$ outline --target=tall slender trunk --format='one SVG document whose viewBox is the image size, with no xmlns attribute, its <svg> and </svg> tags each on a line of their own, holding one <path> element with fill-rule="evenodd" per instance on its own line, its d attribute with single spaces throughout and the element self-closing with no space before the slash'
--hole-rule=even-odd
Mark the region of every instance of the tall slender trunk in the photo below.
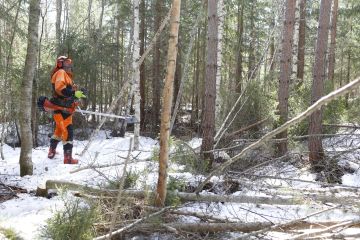
<svg viewBox="0 0 360 240">
<path fill-rule="evenodd" d="M 237 53 L 236 72 L 235 76 L 237 80 L 236 85 L 236 91 L 237 93 L 241 93 L 242 89 L 243 79 L 242 75 L 243 73 L 243 65 L 242 67 L 243 61 L 243 41 L 244 21 L 244 0 L 241 0 L 241 5 L 239 0 L 238 9 L 238 14 L 237 18 L 238 24 L 237 49 L 238 49 Z"/>
<path fill-rule="evenodd" d="M 32 91 L 33 81 L 35 73 L 37 53 L 38 49 L 38 27 L 40 12 L 40 0 L 31 0 L 29 8 L 28 38 L 27 47 L 27 51 L 23 76 L 21 87 L 21 92 L 22 92 L 20 102 L 21 109 L 19 115 L 20 128 L 21 136 L 21 149 L 19 163 L 20 161 L 20 174 L 21 176 L 33 174 L 32 151 L 32 139 L 31 122 L 32 100 Z"/>
<path fill-rule="evenodd" d="M 250 38 L 249 53 L 248 64 L 248 74 L 247 79 L 249 80 L 255 76 L 255 75 L 253 72 L 255 68 L 255 44 L 256 40 L 255 35 L 256 35 L 255 22 L 254 18 L 255 16 L 255 7 L 257 3 L 257 0 L 253 0 L 251 1 L 250 20 Z"/>
<path fill-rule="evenodd" d="M 347 67 L 346 80 L 345 84 L 349 83 L 350 82 L 351 66 L 351 48 L 350 46 L 347 54 Z M 349 94 L 346 94 L 345 97 L 345 105 L 347 109 L 349 106 Z"/>
<path fill-rule="evenodd" d="M 146 90 L 145 92 L 146 84 L 146 78 L 145 67 L 146 65 L 144 61 L 143 63 L 140 67 L 140 94 L 141 98 L 140 103 L 140 128 L 143 132 L 144 131 L 146 127 L 145 122 L 145 114 L 146 94 Z M 142 56 L 144 52 L 146 39 L 146 27 L 145 23 L 146 19 L 146 5 L 145 0 L 141 0 L 140 9 L 140 15 L 141 19 L 140 28 L 140 56 Z"/>
<path fill-rule="evenodd" d="M 62 49 L 61 44 L 62 46 L 61 35 L 61 24 L 62 6 L 62 0 L 56 0 L 56 21 L 55 25 L 56 29 L 56 53 L 58 56 L 62 54 Z"/>
<path fill-rule="evenodd" d="M 324 90 L 325 63 L 328 38 L 329 24 L 332 0 L 321 0 L 319 20 L 316 48 L 315 53 L 315 60 L 313 68 L 313 80 L 311 98 L 311 105 L 323 96 Z M 322 139 L 318 135 L 322 134 L 322 110 L 320 109 L 310 115 L 309 120 L 309 135 L 310 135 L 308 143 L 309 153 L 309 158 L 315 171 L 320 171 L 324 169 L 323 161 L 324 155 L 322 144 Z"/>
<path fill-rule="evenodd" d="M 132 86 L 133 90 L 132 92 L 134 97 L 134 103 L 135 117 L 136 119 L 140 119 L 140 101 L 141 97 L 140 96 L 140 70 L 137 66 L 137 63 L 140 57 L 139 32 L 140 19 L 139 18 L 139 0 L 133 0 L 134 16 L 134 20 L 133 43 L 133 55 L 132 66 L 133 74 L 132 78 L 133 82 Z M 134 127 L 134 149 L 137 150 L 139 149 L 140 124 L 135 122 Z"/>
<path fill-rule="evenodd" d="M 181 82 L 182 74 L 182 52 L 183 51 L 179 50 L 177 56 L 177 62 L 175 74 L 174 83 L 174 91 L 173 95 L 175 96 L 173 99 L 173 109 L 174 109 L 177 99 L 177 95 L 178 97 Z M 178 45 L 180 46 L 180 50 L 182 45 L 181 34 L 181 27 L 180 25 L 179 34 Z M 176 122 L 175 120 L 174 122 Z M 176 121 L 176 118 L 175 119 Z"/>
<path fill-rule="evenodd" d="M 161 47 L 160 43 L 160 39 L 157 39 L 155 44 L 154 47 L 153 70 L 152 93 L 153 93 L 152 98 L 152 132 L 156 134 L 159 130 L 160 103 L 160 99 L 161 77 L 161 53 L 160 51 Z M 159 29 L 161 22 L 162 15 L 163 1 L 161 0 L 156 0 L 155 7 L 155 20 L 154 29 Z"/>
<path fill-rule="evenodd" d="M 280 118 L 279 123 L 280 125 L 284 123 L 288 120 L 288 108 L 289 88 L 291 73 L 292 54 L 293 40 L 295 21 L 296 0 L 286 0 L 286 6 L 285 19 L 283 29 L 282 52 L 281 56 L 280 67 L 279 90 L 278 89 L 279 111 Z M 287 152 L 287 141 L 282 141 L 277 146 L 277 156 L 284 156 Z M 287 129 L 285 131 L 277 135 L 278 138 L 287 138 Z"/>
<path fill-rule="evenodd" d="M 208 33 L 207 31 L 208 39 L 207 43 L 206 74 L 206 79 L 204 101 L 202 119 L 201 126 L 202 124 L 202 142 L 201 151 L 203 155 L 204 161 L 207 161 L 208 168 L 211 168 L 214 157 L 212 152 L 209 152 L 213 149 L 215 132 L 215 114 L 216 92 L 216 82 L 218 43 L 217 37 L 218 35 L 218 25 L 217 4 L 216 0 L 208 0 Z"/>
<path fill-rule="evenodd" d="M 299 26 L 299 31 L 298 36 L 299 34 L 298 45 L 297 68 L 297 77 L 299 84 L 302 84 L 304 79 L 304 75 L 305 57 L 305 40 L 306 20 L 306 0 L 300 0 L 300 10 L 299 8 L 300 13 Z"/>
<path fill-rule="evenodd" d="M 45 18 L 47 14 L 47 0 L 45 2 L 46 9 L 45 7 L 45 12 L 46 13 L 42 14 L 40 9 L 41 19 L 41 24 L 39 40 L 39 47 L 37 61 L 37 71 L 36 71 L 33 83 L 32 99 L 33 97 L 32 105 L 32 109 L 36 109 L 37 107 L 36 99 L 38 95 L 38 82 L 40 75 L 39 71 L 41 67 L 41 48 L 44 30 Z M 38 140 L 37 142 L 38 136 L 39 127 L 38 124 L 38 116 L 37 111 L 32 111 L 32 120 L 31 124 L 32 124 L 33 145 L 34 146 L 38 146 Z"/>
<path fill-rule="evenodd" d="M 337 24 L 338 4 L 338 0 L 334 0 L 333 8 L 332 12 L 331 23 L 331 36 L 330 49 L 329 56 L 328 75 L 328 79 L 332 82 L 332 86 L 335 88 L 334 78 L 335 60 L 336 39 L 337 29 Z"/>
<path fill-rule="evenodd" d="M 217 1 L 218 7 L 218 44 L 217 63 L 216 84 L 216 93 L 215 114 L 215 127 L 217 128 L 221 125 L 220 120 L 221 122 L 220 116 L 223 99 L 222 101 L 220 94 L 220 89 L 222 81 L 222 59 L 223 43 L 224 23 L 225 15 L 224 4 L 224 0 L 219 0 Z"/>
<path fill-rule="evenodd" d="M 193 99 L 192 110 L 191 121 L 193 127 L 197 122 L 199 117 L 199 88 L 200 68 L 200 28 L 199 28 L 196 35 L 195 57 L 194 72 L 193 94 Z"/>
<path fill-rule="evenodd" d="M 339 86 L 342 86 L 343 84 L 343 77 L 344 73 L 343 75 L 344 70 L 343 65 L 344 67 L 344 48 L 342 45 L 341 49 L 341 53 L 340 66 L 340 75 L 339 82 Z"/>
<path fill-rule="evenodd" d="M 103 20 L 105 8 L 105 0 L 102 0 L 101 3 L 101 9 L 99 21 L 99 32 L 96 43 L 96 50 L 97 52 L 96 56 L 101 56 L 102 54 L 102 43 L 101 45 L 102 40 L 102 36 Z M 99 73 L 100 83 L 100 90 L 99 109 L 101 113 L 103 110 L 103 97 L 104 99 L 103 92 L 103 80 L 104 82 L 103 75 L 103 66 L 102 59 L 98 59 L 100 63 L 95 65 L 97 67 L 98 64 L 100 68 L 100 75 Z M 96 78 L 95 82 L 97 80 Z"/>
<path fill-rule="evenodd" d="M 169 146 L 171 110 L 172 104 L 173 91 L 173 87 L 176 64 L 177 53 L 178 35 L 180 19 L 180 12 L 181 0 L 173 0 L 172 10 L 170 22 L 170 33 L 168 50 L 167 63 L 167 69 L 164 88 L 163 93 L 163 105 L 161 117 L 160 140 L 159 170 L 159 174 L 157 186 L 157 192 L 155 202 L 156 206 L 160 207 L 164 206 L 166 197 L 167 179 L 167 169 L 169 153 Z"/>
</svg>

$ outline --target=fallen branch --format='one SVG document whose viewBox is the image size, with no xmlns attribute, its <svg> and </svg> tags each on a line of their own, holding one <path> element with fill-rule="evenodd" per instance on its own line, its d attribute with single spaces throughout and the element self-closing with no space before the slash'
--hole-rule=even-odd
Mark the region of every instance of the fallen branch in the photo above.
<svg viewBox="0 0 360 240">
<path fill-rule="evenodd" d="M 254 178 L 258 178 L 273 179 L 277 180 L 293 182 L 293 181 L 319 185 L 323 186 L 321 187 L 333 188 L 335 189 L 327 189 L 323 190 L 315 189 L 311 189 L 312 192 L 316 191 L 320 191 L 324 192 L 328 191 L 332 193 L 334 193 L 342 191 L 350 191 L 355 193 L 360 192 L 360 187 L 347 185 L 339 184 L 333 184 L 308 180 L 299 179 L 282 177 L 272 176 L 263 175 L 251 174 L 244 172 L 229 171 L 230 174 L 234 174 L 235 176 L 231 179 L 238 180 L 238 177 L 242 176 L 246 176 L 249 178 L 253 177 Z"/>
<path fill-rule="evenodd" d="M 350 133 L 338 133 L 334 134 L 314 134 L 310 135 L 294 136 L 290 136 L 287 138 L 281 138 L 268 140 L 274 143 L 282 142 L 290 140 L 302 140 L 306 139 L 310 137 L 317 137 L 328 138 L 342 136 L 360 136 L 360 134 Z M 260 140 L 258 139 L 252 139 L 246 138 L 248 139 L 235 139 L 232 141 L 237 142 L 254 142 Z M 244 145 L 235 145 L 230 148 L 235 148 L 243 146 Z"/>
<path fill-rule="evenodd" d="M 182 192 L 173 191 L 168 193 L 178 198 L 183 201 L 215 202 L 238 203 L 266 204 L 273 205 L 297 205 L 309 200 L 306 196 L 299 196 L 291 198 L 275 197 L 271 196 L 267 197 L 257 196 L 235 195 L 225 195 L 203 194 L 188 193 Z M 70 190 L 80 191 L 102 195 L 109 195 L 114 196 L 118 194 L 118 190 L 109 190 L 90 187 L 64 181 L 48 180 L 46 183 L 46 187 L 47 191 L 50 189 L 55 189 L 60 187 L 64 187 Z M 125 197 L 133 197 L 142 199 L 149 196 L 153 198 L 155 193 L 151 191 L 135 190 L 124 190 L 121 194 Z M 350 201 L 353 199 L 346 197 L 341 197 L 335 198 L 332 196 L 318 196 L 312 201 L 318 202 L 341 203 L 345 203 Z"/>
<path fill-rule="evenodd" d="M 309 116 L 314 112 L 322 107 L 322 106 L 327 104 L 333 100 L 341 96 L 346 94 L 360 85 L 360 78 L 358 78 L 341 88 L 321 98 L 312 105 L 305 111 L 300 114 L 294 118 L 288 121 L 279 127 L 272 131 L 266 134 L 256 142 L 243 149 L 240 153 L 221 165 L 210 173 L 206 178 L 198 187 L 195 191 L 195 193 L 199 193 L 205 185 L 211 178 L 213 176 L 224 171 L 226 168 L 243 157 L 248 151 L 256 148 L 264 144 L 269 140 L 290 127 L 303 120 Z"/>
<path fill-rule="evenodd" d="M 321 228 L 332 225 L 337 224 L 334 222 L 320 222 L 318 223 L 302 221 L 298 222 L 298 221 L 291 224 L 285 225 L 287 226 L 274 225 L 268 222 L 248 222 L 226 223 L 205 223 L 201 222 L 195 223 L 169 223 L 161 224 L 147 223 L 139 225 L 133 228 L 134 231 L 157 232 L 164 230 L 168 232 L 180 232 L 182 231 L 187 232 L 200 233 L 207 234 L 205 233 L 233 232 L 237 232 L 250 233 L 243 236 L 248 236 L 255 231 L 257 231 L 273 226 L 272 231 L 280 231 L 282 232 L 286 230 L 299 230 L 312 228 L 316 227 Z M 248 238 L 242 238 L 245 239 L 250 239 Z"/>
<path fill-rule="evenodd" d="M 309 233 L 300 234 L 288 239 L 294 240 L 297 239 L 306 239 L 312 237 L 316 237 L 324 233 L 326 233 L 330 232 L 335 229 L 342 227 L 351 227 L 349 226 L 360 224 L 360 220 L 355 220 L 351 221 L 346 221 L 329 227 L 322 230 L 317 231 Z"/>
<path fill-rule="evenodd" d="M 269 226 L 255 232 L 250 233 L 235 239 L 238 240 L 248 239 L 252 236 L 254 236 L 277 229 L 282 229 L 287 228 L 294 225 L 299 223 L 306 219 L 323 213 L 328 211 L 333 210 L 341 206 L 339 205 L 330 208 L 313 213 L 302 218 L 296 219 L 285 223 Z M 321 224 L 321 225 L 325 226 L 322 224 Z"/>
<path fill-rule="evenodd" d="M 160 224 L 143 224 L 138 226 L 133 230 L 146 230 L 148 229 L 153 232 L 155 229 L 164 228 L 165 230 L 169 228 L 171 229 L 175 229 L 178 231 L 192 232 L 199 233 L 205 233 L 228 232 L 232 231 L 237 232 L 250 232 L 258 230 L 271 225 L 271 223 L 258 222 L 252 223 L 238 222 L 240 223 L 169 223 L 158 225 Z"/>
<path fill-rule="evenodd" d="M 124 162 L 120 162 L 122 163 L 118 163 L 100 164 L 93 164 L 86 166 L 78 168 L 74 170 L 70 171 L 71 174 L 85 170 L 92 169 L 92 170 L 100 168 L 104 168 L 117 166 L 124 165 Z M 133 163 L 145 162 L 149 160 L 150 159 L 143 159 L 145 160 L 139 160 L 127 162 L 130 164 Z"/>
<path fill-rule="evenodd" d="M 346 128 L 350 128 L 359 129 L 360 127 L 360 126 L 354 125 L 356 124 L 351 125 L 337 124 L 323 124 L 323 126 L 329 127 L 333 127 Z"/>
</svg>

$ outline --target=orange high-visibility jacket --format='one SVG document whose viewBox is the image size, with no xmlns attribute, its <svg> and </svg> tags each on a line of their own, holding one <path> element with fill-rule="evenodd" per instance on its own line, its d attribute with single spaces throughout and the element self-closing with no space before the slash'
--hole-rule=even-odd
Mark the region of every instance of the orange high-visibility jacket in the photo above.
<svg viewBox="0 0 360 240">
<path fill-rule="evenodd" d="M 74 84 L 73 83 L 72 78 L 67 74 L 65 70 L 61 69 L 58 69 L 53 75 L 51 79 L 51 82 L 53 86 L 53 89 L 56 95 L 62 97 L 70 97 L 71 95 L 72 94 L 67 94 L 67 92 L 71 92 L 72 89 Z M 64 91 L 64 89 L 69 89 L 69 91 Z"/>
</svg>

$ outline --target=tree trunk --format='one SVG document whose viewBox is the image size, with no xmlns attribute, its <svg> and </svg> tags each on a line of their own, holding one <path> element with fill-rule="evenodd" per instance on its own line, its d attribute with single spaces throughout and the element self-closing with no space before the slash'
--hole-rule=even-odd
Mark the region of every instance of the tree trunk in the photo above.
<svg viewBox="0 0 360 240">
<path fill-rule="evenodd" d="M 216 92 L 216 83 L 217 61 L 217 51 L 218 44 L 217 40 L 218 32 L 218 25 L 217 4 L 217 0 L 208 0 L 208 34 L 207 48 L 206 79 L 204 101 L 203 111 L 202 118 L 202 142 L 201 151 L 203 155 L 203 160 L 208 162 L 208 168 L 211 168 L 212 163 L 214 158 L 213 153 L 209 152 L 213 149 L 214 138 L 215 134 L 215 114 Z"/>
<path fill-rule="evenodd" d="M 280 65 L 280 69 L 279 88 L 278 92 L 279 108 L 279 112 L 280 118 L 279 123 L 280 125 L 284 123 L 288 120 L 288 109 L 289 87 L 291 74 L 291 70 L 293 38 L 295 21 L 296 0 L 286 0 L 286 6 L 285 19 L 283 28 L 282 51 Z M 284 156 L 287 152 L 287 141 L 283 141 L 277 145 L 277 156 Z M 287 138 L 287 130 L 286 130 L 277 136 L 279 138 Z"/>
<path fill-rule="evenodd" d="M 178 96 L 180 96 L 179 103 L 180 105 L 181 103 L 181 93 L 179 94 L 182 77 L 182 57 L 182 51 L 180 50 L 177 54 L 177 62 L 174 81 L 174 89 L 173 96 L 176 96 L 174 97 L 173 98 L 173 107 L 172 109 L 174 110 L 176 103 L 177 99 L 177 95 Z M 183 45 L 180 35 L 181 37 L 181 27 L 179 30 L 179 35 L 178 44 L 180 47 L 181 50 L 182 43 Z M 175 115 L 174 124 L 176 121 L 176 117 Z M 172 111 L 174 112 L 176 111 Z"/>
<path fill-rule="evenodd" d="M 297 77 L 299 85 L 303 84 L 304 76 L 305 56 L 305 40 L 306 20 L 306 0 L 301 0 L 300 3 L 300 10 L 299 8 L 300 13 L 299 26 L 299 31 L 298 36 L 299 34 L 298 45 L 297 68 Z"/>
<path fill-rule="evenodd" d="M 139 120 L 140 120 L 140 98 L 141 100 L 140 91 L 140 82 L 139 84 L 140 76 L 140 70 L 138 66 L 137 67 L 137 63 L 140 57 L 139 50 L 140 52 L 139 33 L 139 27 L 140 23 L 139 14 L 139 0 L 133 0 L 134 25 L 133 38 L 133 53 L 132 68 L 133 74 L 132 78 L 133 82 L 132 86 L 133 90 L 131 91 L 133 94 L 134 98 L 134 102 L 135 118 Z M 139 149 L 140 124 L 135 122 L 134 127 L 134 149 L 137 150 Z"/>
<path fill-rule="evenodd" d="M 257 3 L 257 0 L 252 0 L 254 1 L 251 1 L 250 20 L 250 41 L 249 46 L 248 69 L 248 73 L 247 80 L 248 80 L 252 79 L 255 75 L 254 71 L 255 69 L 255 44 L 256 40 L 255 35 L 256 35 L 255 31 L 255 7 Z"/>
<path fill-rule="evenodd" d="M 311 102 L 312 104 L 318 100 L 323 96 L 324 90 L 325 61 L 327 48 L 328 36 L 329 24 L 331 8 L 331 4 L 332 0 L 321 0 L 319 21 L 315 54 L 315 60 L 313 68 L 313 78 L 312 89 Z M 324 157 L 324 154 L 322 145 L 322 141 L 320 136 L 310 136 L 308 142 L 309 154 L 309 158 L 315 171 L 321 171 L 324 167 L 322 162 Z M 322 134 L 322 110 L 320 109 L 311 114 L 309 120 L 309 135 Z"/>
<path fill-rule="evenodd" d="M 200 69 L 200 27 L 196 35 L 195 57 L 194 71 L 193 96 L 193 100 L 191 118 L 191 125 L 194 126 L 197 124 L 199 117 L 199 87 Z"/>
<path fill-rule="evenodd" d="M 219 0 L 217 1 L 218 7 L 217 5 L 218 11 L 218 45 L 217 62 L 216 83 L 216 94 L 215 113 L 216 125 L 215 123 L 216 130 L 221 124 L 220 120 L 221 121 L 220 117 L 221 109 L 222 103 L 221 105 L 222 100 L 220 96 L 220 91 L 222 76 L 222 52 L 223 46 L 222 41 L 223 43 L 224 22 L 224 17 L 225 13 L 224 6 L 224 0 Z"/>
<path fill-rule="evenodd" d="M 170 135 L 171 135 L 176 118 L 178 111 L 182 98 L 184 90 L 184 86 L 187 81 L 188 75 L 190 74 L 189 71 L 189 67 L 191 58 L 191 54 L 193 51 L 194 40 L 196 40 L 197 33 L 198 29 L 198 24 L 201 20 L 203 16 L 203 12 L 202 12 L 197 16 L 195 24 L 194 24 L 189 36 L 191 36 L 190 42 L 189 42 L 186 54 L 185 56 L 184 67 L 182 70 L 181 65 L 182 64 L 178 64 L 179 61 L 181 61 L 181 55 L 179 51 L 178 53 L 177 62 L 177 67 L 175 74 L 175 80 L 176 78 L 177 72 L 180 72 L 179 68 L 180 70 L 181 68 L 182 75 L 181 73 L 181 78 L 179 82 L 178 90 L 176 96 L 175 93 L 176 92 L 174 89 L 174 104 L 170 127 Z M 192 102 L 193 104 L 194 94 L 194 88 L 192 85 Z M 174 84 L 174 88 L 176 88 L 176 84 Z M 179 30 L 180 31 L 179 35 L 181 35 L 181 31 Z M 186 2 L 187 1 L 183 1 L 183 3 Z M 185 5 L 187 4 L 183 4 L 183 6 Z M 195 68 L 195 63 L 194 66 Z"/>
<path fill-rule="evenodd" d="M 39 71 L 41 67 L 41 48 L 44 30 L 45 20 L 45 18 L 47 14 L 48 9 L 47 8 L 47 1 L 45 1 L 45 5 L 46 7 L 45 12 L 43 15 L 40 9 L 41 19 L 41 24 L 39 40 L 39 47 L 37 61 L 37 70 L 34 79 L 33 83 L 32 100 L 33 98 L 32 105 L 32 109 L 37 109 L 37 104 L 38 88 L 38 84 L 40 77 L 40 73 Z M 37 147 L 38 145 L 38 140 L 37 142 L 39 129 L 38 120 L 39 120 L 38 111 L 33 110 L 35 111 L 32 111 L 32 128 L 33 142 L 33 146 Z"/>
<path fill-rule="evenodd" d="M 240 6 L 240 2 L 239 0 L 238 9 L 238 24 L 238 34 L 237 38 L 238 40 L 237 45 L 238 43 L 237 50 L 238 48 L 237 54 L 236 71 L 235 78 L 237 79 L 236 84 L 236 93 L 240 94 L 242 90 L 243 78 L 242 79 L 243 69 L 242 65 L 243 63 L 243 43 L 244 19 L 244 0 L 242 0 Z"/>
<path fill-rule="evenodd" d="M 332 12 L 331 23 L 331 37 L 330 48 L 329 57 L 328 74 L 328 78 L 331 82 L 334 89 L 335 89 L 334 77 L 335 61 L 336 38 L 337 30 L 337 24 L 338 4 L 338 0 L 334 0 L 333 8 Z"/>
<path fill-rule="evenodd" d="M 140 105 L 140 127 L 141 131 L 144 131 L 146 127 L 145 122 L 145 113 L 146 93 L 145 89 L 146 87 L 146 80 L 145 65 L 145 61 L 140 67 L 140 98 L 141 96 Z M 140 15 L 141 19 L 140 28 L 140 55 L 141 57 L 144 53 L 146 38 L 146 27 L 145 23 L 146 19 L 146 7 L 145 0 L 141 0 L 140 7 Z"/>
<path fill-rule="evenodd" d="M 163 92 L 163 105 L 161 117 L 160 140 L 159 170 L 159 176 L 157 186 L 157 192 L 156 196 L 155 205 L 160 207 L 164 206 L 165 201 L 166 197 L 167 179 L 167 169 L 169 153 L 169 134 L 171 114 L 172 101 L 173 93 L 173 87 L 176 64 L 177 53 L 178 35 L 180 19 L 180 12 L 181 0 L 173 0 L 172 10 L 170 22 L 170 33 L 168 50 L 167 63 L 167 71 L 165 80 L 165 84 Z"/>
<path fill-rule="evenodd" d="M 346 82 L 345 82 L 346 84 L 350 82 L 351 66 L 351 47 L 350 45 L 347 53 L 347 69 L 346 78 Z M 349 106 L 349 94 L 346 94 L 345 97 L 345 106 L 347 110 Z"/>
<path fill-rule="evenodd" d="M 40 12 L 40 0 L 30 0 L 29 13 L 28 34 L 27 51 L 24 71 L 23 74 L 23 78 L 21 86 L 21 94 L 20 105 L 22 109 L 20 110 L 19 117 L 21 137 L 20 167 L 20 176 L 33 175 L 32 150 L 32 139 L 31 122 L 32 100 L 32 90 L 33 82 L 35 71 L 38 46 L 38 27 Z"/>
<path fill-rule="evenodd" d="M 161 80 L 162 82 L 161 75 L 161 53 L 160 51 L 161 47 L 160 43 L 160 39 L 157 39 L 154 47 L 153 70 L 152 93 L 153 93 L 152 98 L 152 124 L 153 124 L 152 128 L 152 132 L 156 135 L 156 134 L 159 130 L 160 103 L 160 98 Z M 163 1 L 161 0 L 156 0 L 155 7 L 155 22 L 154 29 L 159 29 L 161 22 L 162 15 Z"/>
<path fill-rule="evenodd" d="M 62 6 L 62 0 L 56 0 L 56 21 L 55 25 L 56 29 L 56 52 L 57 56 L 62 55 L 62 49 L 61 44 L 62 46 L 61 35 L 61 24 Z"/>
</svg>

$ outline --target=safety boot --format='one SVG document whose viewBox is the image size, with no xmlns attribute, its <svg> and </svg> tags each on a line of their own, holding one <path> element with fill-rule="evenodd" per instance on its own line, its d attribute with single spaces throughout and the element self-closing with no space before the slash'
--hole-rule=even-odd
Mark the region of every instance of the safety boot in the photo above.
<svg viewBox="0 0 360 240">
<path fill-rule="evenodd" d="M 64 164 L 78 164 L 78 160 L 77 159 L 73 159 L 72 156 L 72 150 L 64 150 Z"/>
<path fill-rule="evenodd" d="M 56 153 L 56 149 L 55 149 L 51 147 L 50 146 L 48 153 L 48 157 L 49 159 L 53 159 L 54 158 Z"/>
<path fill-rule="evenodd" d="M 50 140 L 50 145 L 48 153 L 48 157 L 49 159 L 53 159 L 55 157 L 56 153 L 56 149 L 59 142 L 59 140 L 52 138 Z"/>
</svg>

